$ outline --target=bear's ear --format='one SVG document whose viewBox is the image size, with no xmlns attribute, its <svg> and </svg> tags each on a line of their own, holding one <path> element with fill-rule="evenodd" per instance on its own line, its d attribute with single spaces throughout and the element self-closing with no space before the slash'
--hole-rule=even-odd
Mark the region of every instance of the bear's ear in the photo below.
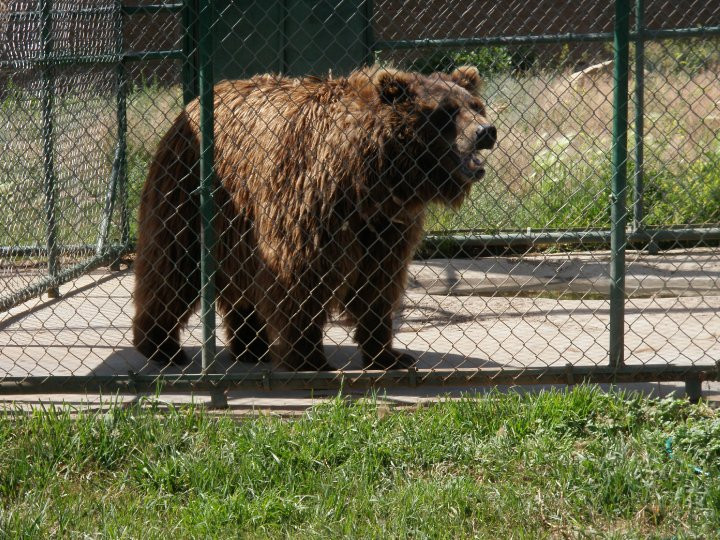
<svg viewBox="0 0 720 540">
<path fill-rule="evenodd" d="M 474 66 L 460 66 L 452 72 L 451 77 L 454 82 L 467 90 L 472 94 L 476 94 L 482 89 L 482 81 L 480 77 L 478 69 Z"/>
<path fill-rule="evenodd" d="M 408 100 L 413 96 L 412 85 L 412 79 L 409 74 L 394 70 L 386 69 L 380 69 L 377 73 L 374 79 L 375 86 L 382 101 L 388 103 L 397 103 Z"/>
</svg>

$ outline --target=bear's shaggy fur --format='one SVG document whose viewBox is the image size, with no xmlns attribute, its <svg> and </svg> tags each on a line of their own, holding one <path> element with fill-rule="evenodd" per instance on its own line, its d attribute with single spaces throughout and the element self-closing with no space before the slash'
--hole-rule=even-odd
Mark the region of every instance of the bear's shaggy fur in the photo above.
<svg viewBox="0 0 720 540">
<path fill-rule="evenodd" d="M 323 327 L 331 312 L 341 312 L 356 325 L 355 337 L 367 368 L 408 367 L 414 358 L 392 349 L 392 313 L 401 298 L 412 253 L 420 239 L 427 205 L 435 201 L 457 208 L 484 171 L 479 151 L 495 145 L 495 128 L 488 123 L 483 102 L 477 96 L 480 84 L 477 69 L 463 66 L 449 75 L 437 73 L 429 76 L 376 67 L 359 70 L 343 78 L 288 78 L 265 75 L 246 80 L 220 82 L 215 88 L 215 160 L 218 245 L 217 308 L 224 317 L 231 352 L 242 362 L 275 358 L 289 369 L 330 369 L 322 349 Z M 196 99 L 179 115 L 159 146 L 142 193 L 136 263 L 134 342 L 140 352 L 155 360 L 180 363 L 186 361 L 178 336 L 199 299 L 199 104 Z"/>
</svg>

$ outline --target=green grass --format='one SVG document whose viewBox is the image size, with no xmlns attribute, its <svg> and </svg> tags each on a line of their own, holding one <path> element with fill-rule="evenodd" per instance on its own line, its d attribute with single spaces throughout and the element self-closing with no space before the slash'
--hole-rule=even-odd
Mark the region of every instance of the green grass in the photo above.
<svg viewBox="0 0 720 540">
<path fill-rule="evenodd" d="M 709 538 L 720 529 L 720 416 L 706 407 L 673 400 L 651 401 L 637 396 L 605 394 L 586 386 L 566 393 L 551 392 L 533 396 L 499 395 L 431 405 L 418 410 L 390 412 L 372 402 L 348 404 L 339 399 L 311 410 L 298 419 L 215 417 L 196 409 L 112 408 L 108 413 L 72 413 L 68 409 L 0 416 L 0 536 L 7 538 L 78 537 L 108 538 L 347 537 L 378 538 L 510 538 L 588 536 L 614 538 Z M 674 436 L 674 457 L 665 454 L 666 437 Z M 694 465 L 703 468 L 704 475 L 693 472 Z"/>
<path fill-rule="evenodd" d="M 612 168 L 609 153 L 597 147 L 588 137 L 577 136 L 573 142 L 580 150 L 568 148 L 569 141 L 561 141 L 536 154 L 533 158 L 526 189 L 516 191 L 509 190 L 500 172 L 490 171 L 487 180 L 475 187 L 468 201 L 456 212 L 435 208 L 431 212 L 427 230 L 440 232 L 450 230 L 475 229 L 487 233 L 504 230 L 545 229 L 589 229 L 610 227 L 610 203 Z M 720 221 L 720 137 L 704 145 L 704 150 L 691 162 L 680 160 L 674 163 L 664 163 L 661 157 L 667 150 L 667 144 L 647 143 L 644 167 L 644 211 L 643 222 L 646 227 L 716 224 Z M 632 219 L 632 207 L 635 196 L 634 182 L 635 164 L 631 160 L 627 166 L 628 189 L 627 202 L 628 220 Z"/>
</svg>

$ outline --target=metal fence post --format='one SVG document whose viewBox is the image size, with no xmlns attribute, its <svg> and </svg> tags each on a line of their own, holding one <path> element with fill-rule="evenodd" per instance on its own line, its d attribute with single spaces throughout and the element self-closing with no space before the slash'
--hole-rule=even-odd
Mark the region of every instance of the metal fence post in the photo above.
<svg viewBox="0 0 720 540">
<path fill-rule="evenodd" d="M 183 104 L 186 105 L 196 97 L 198 96 L 198 69 L 197 56 L 198 38 L 197 34 L 198 16 L 198 11 L 197 0 L 184 0 L 182 12 L 182 25 L 183 29 L 182 50 L 183 63 L 182 68 Z"/>
<path fill-rule="evenodd" d="M 644 115 L 644 80 L 645 58 L 645 20 L 644 16 L 645 0 L 636 0 L 635 13 L 636 18 L 635 57 L 635 157 L 634 180 L 633 221 L 632 233 L 642 232 L 644 228 Z M 655 239 L 651 237 L 645 246 L 649 253 L 656 254 L 659 249 Z"/>
<path fill-rule="evenodd" d="M 118 178 L 120 205 L 120 222 L 121 244 L 125 250 L 130 244 L 130 219 L 128 205 L 127 160 L 127 72 L 124 53 L 124 30 L 122 9 L 120 10 L 117 22 L 117 53 L 120 57 L 116 68 L 117 72 L 117 108 L 119 161 Z M 118 0 L 118 7 L 122 8 L 122 0 Z"/>
<path fill-rule="evenodd" d="M 201 0 L 199 12 L 199 52 L 200 120 L 201 138 L 200 169 L 201 257 L 201 317 L 203 330 L 202 357 L 202 370 L 204 375 L 211 369 L 216 357 L 215 328 L 215 294 L 214 277 L 216 266 L 214 250 L 216 238 L 214 226 L 215 207 L 213 195 L 214 173 L 214 102 L 213 79 L 213 40 L 212 36 L 213 12 L 213 0 Z"/>
<path fill-rule="evenodd" d="M 644 146 L 643 142 L 644 132 L 644 39 L 643 35 L 644 25 L 644 0 L 636 0 L 636 19 L 635 24 L 636 28 L 635 49 L 635 154 L 634 185 L 633 218 L 633 231 L 640 230 L 643 226 L 643 192 Z"/>
<path fill-rule="evenodd" d="M 611 247 L 610 284 L 609 361 L 611 366 L 616 367 L 622 366 L 624 361 L 625 259 L 626 239 L 627 152 L 628 110 L 629 32 L 629 0 L 616 0 L 615 9 L 614 42 L 614 99 L 612 165 L 613 169 L 611 191 Z"/>
<path fill-rule="evenodd" d="M 39 6 L 41 21 L 41 27 L 42 83 L 41 98 L 42 116 L 43 160 L 44 178 L 43 183 L 45 199 L 46 239 L 48 263 L 48 274 L 51 279 L 56 277 L 58 273 L 57 250 L 56 195 L 54 157 L 54 138 L 53 117 L 55 84 L 54 80 L 52 27 L 51 0 L 40 0 Z M 47 293 L 50 298 L 59 298 L 59 289 L 56 285 L 47 289 Z"/>
<path fill-rule="evenodd" d="M 113 213 L 118 194 L 120 198 L 120 225 L 121 243 L 123 247 L 127 247 L 129 240 L 129 226 L 127 181 L 127 105 L 126 101 L 127 91 L 127 82 L 125 62 L 123 57 L 124 49 L 122 0 L 115 0 L 115 49 L 117 57 L 116 76 L 116 107 L 117 129 L 117 144 L 101 227 L 95 255 L 103 255 L 106 250 Z M 111 270 L 119 270 L 119 257 L 110 263 Z"/>
</svg>

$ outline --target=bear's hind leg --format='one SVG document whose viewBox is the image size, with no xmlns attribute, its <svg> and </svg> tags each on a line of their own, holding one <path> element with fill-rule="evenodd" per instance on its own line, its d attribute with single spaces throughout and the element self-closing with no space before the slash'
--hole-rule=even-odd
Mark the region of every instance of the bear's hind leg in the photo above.
<svg viewBox="0 0 720 540">
<path fill-rule="evenodd" d="M 135 295 L 142 294 L 143 301 L 137 303 L 138 310 L 133 321 L 134 344 L 138 351 L 149 359 L 165 364 L 186 364 L 189 360 L 186 353 L 182 349 L 179 338 L 181 328 L 185 326 L 192 312 L 197 296 L 187 287 L 183 290 L 175 291 L 165 285 L 160 290 L 146 291 L 143 295 L 142 286 L 137 286 Z"/>
<path fill-rule="evenodd" d="M 189 246 L 187 250 L 173 242 L 174 238 L 168 235 L 167 249 L 160 251 L 160 256 L 152 256 L 147 252 L 158 248 L 154 245 L 149 248 L 141 243 L 135 263 L 135 285 L 134 298 L 136 313 L 133 322 L 134 344 L 138 351 L 149 359 L 162 363 L 186 364 L 188 359 L 180 344 L 180 331 L 187 323 L 199 299 L 199 271 L 196 263 L 197 243 L 192 241 L 185 242 L 180 245 Z M 175 253 L 184 253 L 176 257 Z"/>
</svg>

